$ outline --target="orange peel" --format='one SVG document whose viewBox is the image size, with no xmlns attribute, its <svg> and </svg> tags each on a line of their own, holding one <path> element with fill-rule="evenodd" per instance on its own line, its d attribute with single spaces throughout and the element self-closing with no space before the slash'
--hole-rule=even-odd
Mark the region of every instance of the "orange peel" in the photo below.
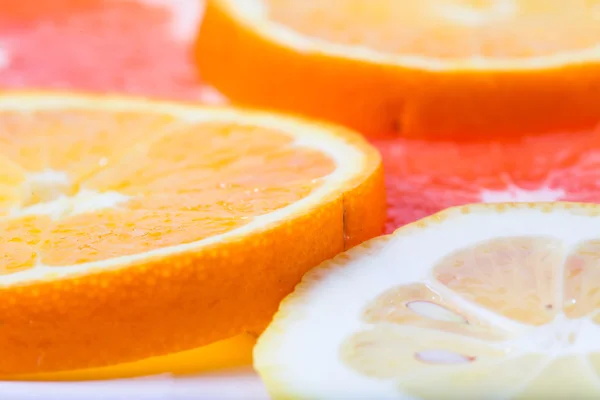
<svg viewBox="0 0 600 400">
<path fill-rule="evenodd" d="M 0 181 L 0 224 L 3 230 L 0 246 L 5 254 L 0 262 L 0 375 L 4 376 L 103 367 L 191 349 L 264 327 L 283 298 L 307 270 L 338 253 L 382 232 L 385 216 L 383 173 L 379 154 L 358 135 L 345 129 L 286 116 L 228 108 L 207 108 L 194 105 L 107 96 L 31 93 L 6 93 L 0 96 L 0 159 L 6 167 Z"/>
<path fill-rule="evenodd" d="M 600 34 L 600 3 L 596 1 L 575 2 L 567 7 L 560 0 L 542 1 L 536 0 L 514 1 L 427 0 L 416 2 L 349 0 L 324 2 L 317 0 L 298 2 L 282 0 L 208 0 L 205 15 L 195 43 L 195 59 L 204 80 L 237 103 L 296 112 L 344 124 L 369 135 L 394 134 L 416 138 L 466 139 L 510 136 L 551 131 L 584 129 L 595 126 L 600 119 L 600 49 L 597 44 Z"/>
</svg>

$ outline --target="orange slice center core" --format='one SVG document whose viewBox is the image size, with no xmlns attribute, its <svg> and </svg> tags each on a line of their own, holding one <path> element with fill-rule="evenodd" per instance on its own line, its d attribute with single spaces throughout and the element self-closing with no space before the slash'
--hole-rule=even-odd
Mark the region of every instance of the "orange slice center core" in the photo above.
<svg viewBox="0 0 600 400">
<path fill-rule="evenodd" d="M 37 173 L 29 174 L 25 184 L 25 190 L 23 202 L 23 206 L 28 206 L 53 201 L 62 196 L 68 196 L 72 195 L 73 188 L 68 176 L 66 173 L 49 170 Z"/>
<path fill-rule="evenodd" d="M 13 210 L 12 215 L 47 215 L 54 219 L 62 218 L 66 216 L 95 211 L 104 208 L 110 208 L 127 201 L 129 197 L 116 191 L 102 192 L 86 189 L 80 190 L 71 182 L 67 173 L 53 170 L 45 170 L 40 172 L 27 174 L 26 179 L 22 186 L 23 194 L 20 207 Z"/>
</svg>

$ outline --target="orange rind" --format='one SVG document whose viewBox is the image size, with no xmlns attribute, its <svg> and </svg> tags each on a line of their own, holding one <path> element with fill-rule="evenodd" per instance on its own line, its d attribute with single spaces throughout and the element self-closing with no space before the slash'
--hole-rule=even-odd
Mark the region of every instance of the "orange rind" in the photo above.
<svg viewBox="0 0 600 400">
<path fill-rule="evenodd" d="M 0 264 L 0 377 L 92 368 L 125 363 L 195 348 L 265 327 L 281 300 L 309 269 L 338 253 L 382 232 L 386 212 L 380 155 L 358 135 L 341 128 L 290 117 L 231 108 L 208 108 L 195 105 L 107 96 L 31 93 L 6 93 L 0 96 L 0 161 L 4 172 L 0 178 L 0 246 L 4 252 Z"/>
<path fill-rule="evenodd" d="M 338 0 L 325 2 L 318 0 L 208 0 L 205 15 L 195 43 L 195 59 L 203 78 L 234 102 L 267 108 L 288 110 L 344 124 L 369 135 L 394 134 L 414 138 L 466 139 L 515 136 L 549 131 L 576 130 L 594 127 L 600 119 L 600 3 L 596 0 L 572 1 L 567 8 L 563 0 L 439 0 L 405 1 Z"/>
</svg>

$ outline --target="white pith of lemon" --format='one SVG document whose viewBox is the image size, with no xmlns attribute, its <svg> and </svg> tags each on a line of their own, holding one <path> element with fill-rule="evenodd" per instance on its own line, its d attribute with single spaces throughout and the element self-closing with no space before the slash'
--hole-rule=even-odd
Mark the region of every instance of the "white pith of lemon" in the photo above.
<svg viewBox="0 0 600 400">
<path fill-rule="evenodd" d="M 390 236 L 374 239 L 343 254 L 313 270 L 282 304 L 272 323 L 259 340 L 255 352 L 255 366 L 274 398 L 321 399 L 359 398 L 379 399 L 600 398 L 600 222 L 600 205 L 568 203 L 469 205 L 453 208 L 402 228 Z"/>
</svg>

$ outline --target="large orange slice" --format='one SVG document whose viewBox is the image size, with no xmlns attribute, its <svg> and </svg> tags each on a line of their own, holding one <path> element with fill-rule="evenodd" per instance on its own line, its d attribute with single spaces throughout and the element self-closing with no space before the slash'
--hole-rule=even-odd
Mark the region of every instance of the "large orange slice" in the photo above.
<svg viewBox="0 0 600 400">
<path fill-rule="evenodd" d="M 350 398 L 405 399 L 485 399 L 598 398 L 600 394 L 600 296 L 599 292 L 600 206 L 592 204 L 556 203 L 506 203 L 455 207 L 400 228 L 391 235 L 371 240 L 313 269 L 291 295 L 284 300 L 276 317 L 259 340 L 255 352 L 255 365 L 274 399 L 329 399 Z"/>
<path fill-rule="evenodd" d="M 433 0 L 411 1 L 383 0 L 208 0 L 205 16 L 195 46 L 196 60 L 203 78 L 235 102 L 296 111 L 340 122 L 370 134 L 398 133 L 408 137 L 450 137 L 454 138 L 504 136 L 558 129 L 579 129 L 593 126 L 600 118 L 600 2 L 593 0 L 572 1 L 567 5 L 561 0 Z"/>
<path fill-rule="evenodd" d="M 206 108 L 163 102 L 77 95 L 7 94 L 0 96 L 0 249 L 0 322 L 0 375 L 105 366 L 197 347 L 250 330 L 260 329 L 269 319 L 283 296 L 290 292 L 304 272 L 324 260 L 383 231 L 385 209 L 381 163 L 378 153 L 357 135 L 342 129 L 280 116 L 229 109 Z"/>
</svg>

